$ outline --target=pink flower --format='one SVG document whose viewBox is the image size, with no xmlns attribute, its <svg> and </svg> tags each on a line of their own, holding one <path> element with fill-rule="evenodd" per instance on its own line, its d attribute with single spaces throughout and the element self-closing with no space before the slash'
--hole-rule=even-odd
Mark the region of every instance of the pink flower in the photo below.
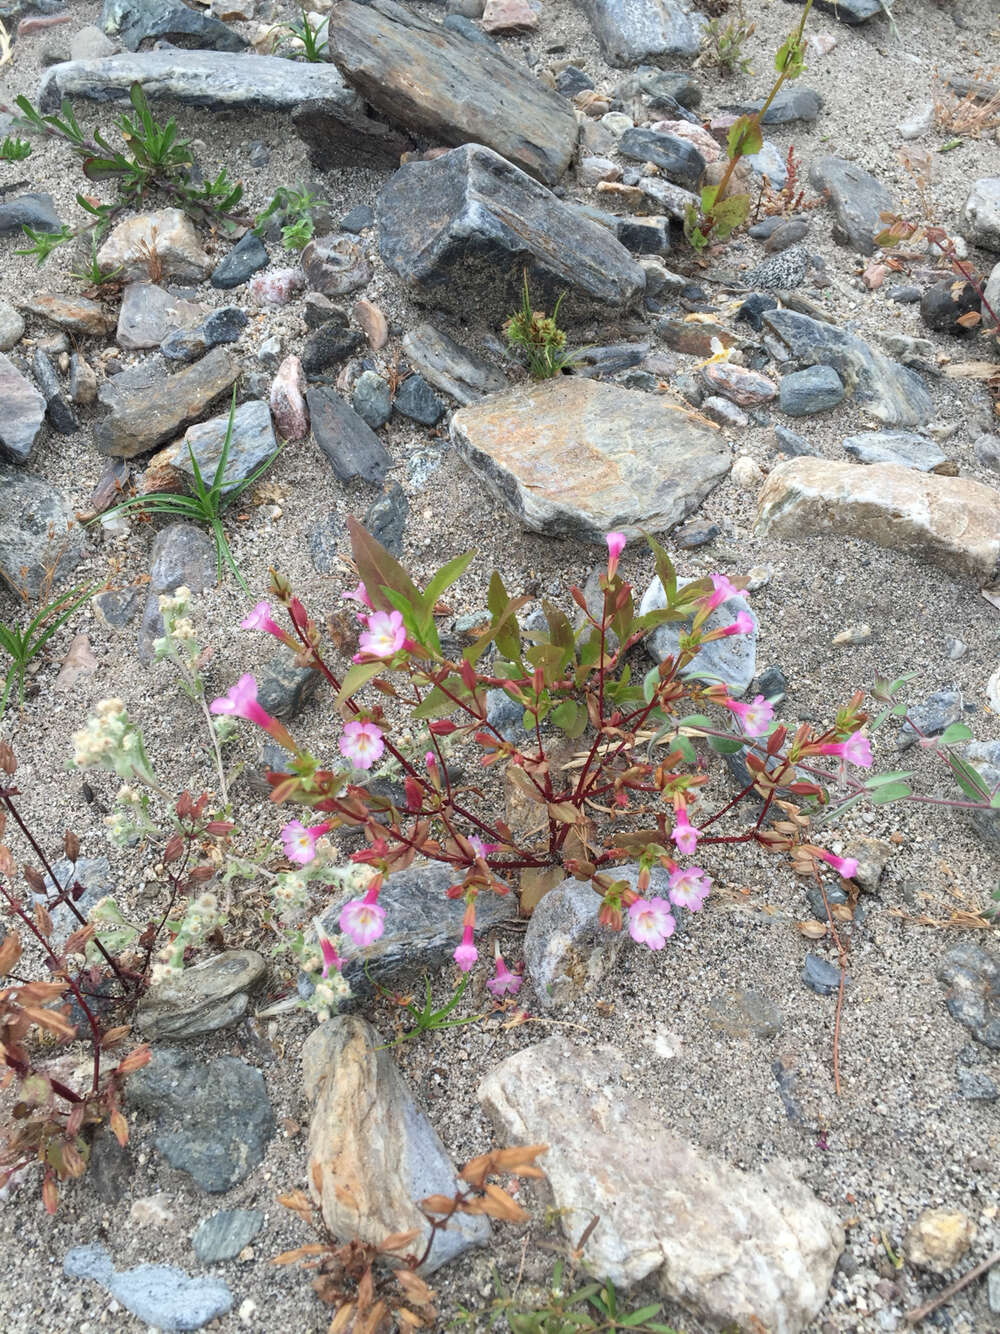
<svg viewBox="0 0 1000 1334">
<path fill-rule="evenodd" d="M 636 942 L 645 944 L 654 951 L 663 947 L 667 938 L 673 934 L 676 925 L 667 901 L 658 897 L 647 899 L 636 899 L 629 908 L 629 933 Z"/>
<path fill-rule="evenodd" d="M 486 981 L 486 986 L 497 999 L 505 994 L 516 995 L 522 984 L 522 978 L 508 970 L 497 945 L 495 953 L 495 976 Z"/>
<path fill-rule="evenodd" d="M 368 596 L 365 585 L 363 581 L 359 581 L 357 587 L 353 590 L 341 593 L 341 598 L 349 600 L 354 600 L 369 610 L 373 610 L 373 606 Z"/>
<path fill-rule="evenodd" d="M 473 942 L 474 924 L 467 921 L 464 927 L 461 942 L 454 952 L 453 957 L 460 970 L 464 972 L 469 971 L 478 959 L 478 952 Z"/>
<path fill-rule="evenodd" d="M 818 753 L 823 754 L 835 755 L 858 767 L 867 768 L 871 767 L 873 760 L 870 742 L 860 731 L 855 731 L 845 742 L 823 744 L 818 749 Z"/>
<path fill-rule="evenodd" d="M 342 931 L 358 946 L 363 947 L 369 945 L 383 934 L 385 911 L 377 902 L 377 897 L 382 881 L 381 876 L 376 876 L 362 900 L 353 900 L 346 904 L 339 914 L 338 923 Z"/>
<path fill-rule="evenodd" d="M 699 830 L 690 824 L 685 810 L 682 806 L 676 813 L 674 829 L 670 837 L 675 843 L 679 852 L 686 856 L 692 855 L 695 851 L 700 834 Z"/>
<path fill-rule="evenodd" d="M 213 714 L 231 715 L 252 722 L 269 732 L 275 722 L 257 702 L 257 689 L 255 679 L 251 674 L 244 674 L 226 694 L 211 701 L 209 708 Z"/>
<path fill-rule="evenodd" d="M 853 858 L 841 858 L 825 850 L 816 850 L 817 856 L 836 870 L 839 875 L 846 879 L 851 879 L 856 875 L 858 868 L 858 861 Z"/>
<path fill-rule="evenodd" d="M 320 920 L 315 917 L 313 924 L 316 931 L 323 961 L 322 977 L 326 978 L 331 970 L 339 971 L 342 965 L 342 961 L 338 955 L 331 941 L 327 936 Z"/>
<path fill-rule="evenodd" d="M 479 836 L 471 835 L 467 840 L 474 850 L 478 857 L 485 858 L 488 853 L 496 851 L 499 845 L 495 844 L 486 844 Z"/>
<path fill-rule="evenodd" d="M 739 718 L 744 732 L 748 737 L 764 736 L 773 717 L 773 706 L 759 693 L 750 704 L 725 698 L 721 703 Z"/>
<path fill-rule="evenodd" d="M 265 601 L 259 601 L 248 615 L 240 621 L 240 628 L 260 630 L 279 638 L 284 639 L 284 634 L 271 617 L 269 604 Z"/>
<path fill-rule="evenodd" d="M 379 658 L 389 658 L 402 649 L 406 640 L 401 613 L 395 610 L 390 613 L 382 612 L 373 612 L 367 619 L 367 628 L 359 636 L 359 647 L 363 653 Z"/>
<path fill-rule="evenodd" d="M 754 626 L 753 617 L 747 611 L 740 611 L 737 615 L 734 622 L 716 632 L 719 637 L 726 637 L 734 635 L 744 635 L 752 633 Z"/>
<path fill-rule="evenodd" d="M 284 854 L 288 860 L 304 866 L 315 858 L 315 843 L 329 830 L 329 824 L 323 823 L 306 829 L 298 820 L 292 820 L 285 824 L 280 833 Z"/>
<path fill-rule="evenodd" d="M 670 900 L 675 906 L 684 907 L 691 911 L 699 911 L 710 890 L 711 880 L 700 867 L 690 867 L 682 870 L 678 869 L 670 875 L 668 883 L 668 892 Z"/>
<path fill-rule="evenodd" d="M 385 749 L 380 727 L 371 722 L 362 722 L 355 720 L 345 724 L 344 731 L 338 743 L 341 754 L 350 761 L 355 768 L 368 770 L 380 757 Z"/>
<path fill-rule="evenodd" d="M 614 578 L 617 569 L 619 558 L 627 543 L 627 537 L 622 533 L 617 531 L 606 534 L 606 542 L 608 547 L 609 555 L 607 575 L 609 580 Z"/>
<path fill-rule="evenodd" d="M 713 592 L 699 599 L 700 604 L 705 610 L 710 611 L 728 599 L 738 595 L 738 591 L 730 582 L 726 576 L 718 574 L 713 574 L 709 576 L 713 585 Z"/>
</svg>

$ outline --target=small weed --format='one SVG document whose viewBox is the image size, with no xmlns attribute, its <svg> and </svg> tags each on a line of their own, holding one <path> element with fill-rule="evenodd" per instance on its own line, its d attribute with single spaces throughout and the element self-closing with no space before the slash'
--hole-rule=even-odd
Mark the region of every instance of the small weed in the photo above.
<svg viewBox="0 0 1000 1334">
<path fill-rule="evenodd" d="M 324 52 L 327 46 L 327 38 L 325 34 L 326 25 L 325 21 L 314 29 L 311 24 L 304 8 L 301 13 L 301 24 L 287 24 L 287 29 L 302 45 L 306 62 L 315 63 L 325 60 Z M 320 32 L 325 33 L 321 38 Z"/>
<path fill-rule="evenodd" d="M 532 309 L 526 270 L 523 279 L 521 308 L 505 321 L 503 328 L 509 346 L 520 350 L 525 358 L 528 370 L 533 379 L 542 380 L 554 377 L 573 362 L 577 354 L 565 353 L 566 333 L 558 327 L 557 320 L 564 293 L 558 298 L 551 316 Z"/>
<path fill-rule="evenodd" d="M 1000 88 L 988 80 L 996 78 L 998 70 L 994 69 L 985 73 L 978 69 L 969 83 L 968 91 L 962 96 L 950 91 L 943 96 L 934 98 L 934 119 L 937 126 L 953 136 L 977 137 L 982 133 L 1000 126 Z M 958 144 L 952 141 L 946 147 L 954 147 Z M 946 151 L 945 147 L 937 151 Z"/>
<path fill-rule="evenodd" d="M 302 251 L 315 234 L 314 211 L 326 206 L 324 202 L 311 194 L 308 190 L 292 190 L 287 187 L 279 187 L 263 212 L 257 216 L 253 230 L 255 235 L 263 235 L 267 223 L 273 219 L 281 223 L 282 242 L 287 250 Z"/>
<path fill-rule="evenodd" d="M 0 621 L 0 647 L 10 660 L 0 695 L 0 719 L 4 713 L 12 687 L 16 684 L 19 704 L 23 704 L 25 677 L 28 665 L 41 651 L 54 634 L 93 591 L 95 584 L 81 592 L 78 586 L 43 606 L 23 629 Z"/>
<path fill-rule="evenodd" d="M 29 142 L 15 135 L 14 137 L 7 135 L 0 145 L 0 161 L 22 161 L 31 154 L 31 146 Z"/>
<path fill-rule="evenodd" d="M 724 23 L 721 17 L 710 18 L 705 27 L 701 51 L 696 64 L 713 64 L 729 77 L 738 70 L 745 74 L 752 73 L 749 58 L 744 53 L 744 46 L 755 31 L 755 24 L 747 21 L 742 5 L 742 0 L 737 0 L 736 14 Z"/>
<path fill-rule="evenodd" d="M 78 269 L 72 270 L 72 276 L 82 283 L 87 288 L 97 289 L 104 285 L 112 283 L 122 271 L 121 266 L 109 272 L 103 272 L 98 262 L 98 246 L 96 233 L 90 232 L 90 252 L 88 260 Z"/>
<path fill-rule="evenodd" d="M 446 1004 L 439 1009 L 434 1010 L 429 977 L 424 978 L 425 996 L 424 1005 L 420 1009 L 414 1002 L 402 1002 L 402 1006 L 415 1021 L 415 1026 L 399 1035 L 389 1046 L 399 1046 L 424 1034 L 469 1024 L 478 1020 L 482 1015 L 476 1015 L 455 1019 L 448 1018 L 463 996 L 469 981 L 469 975 L 465 974 L 462 978 L 455 991 Z M 381 995 L 390 995 L 379 984 L 375 983 L 376 989 Z"/>
</svg>

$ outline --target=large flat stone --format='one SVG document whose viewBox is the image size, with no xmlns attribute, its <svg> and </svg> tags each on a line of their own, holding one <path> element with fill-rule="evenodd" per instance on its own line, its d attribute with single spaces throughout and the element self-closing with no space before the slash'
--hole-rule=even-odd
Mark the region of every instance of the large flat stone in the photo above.
<svg viewBox="0 0 1000 1334">
<path fill-rule="evenodd" d="M 579 0 L 595 33 L 607 62 L 615 67 L 626 67 L 642 62 L 658 65 L 669 63 L 680 57 L 691 57 L 698 54 L 704 20 L 701 15 L 691 14 L 681 0 Z"/>
<path fill-rule="evenodd" d="M 462 311 L 474 309 L 486 318 L 503 319 L 518 303 L 526 269 L 533 302 L 550 309 L 562 291 L 569 293 L 561 312 L 564 322 L 601 308 L 623 309 L 644 289 L 645 273 L 609 231 L 563 204 L 550 191 L 488 148 L 470 144 L 430 161 L 406 164 L 388 181 L 379 199 L 379 247 L 386 264 L 419 294 L 439 305 Z"/>
<path fill-rule="evenodd" d="M 0 352 L 0 456 L 21 463 L 26 462 L 43 428 L 46 408 L 45 399 L 32 384 L 13 364 L 6 356 Z"/>
<path fill-rule="evenodd" d="M 198 362 L 161 379 L 146 387 L 123 391 L 116 399 L 110 415 L 95 427 L 95 437 L 102 452 L 113 457 L 132 458 L 174 438 L 185 426 L 198 419 L 209 404 L 232 386 L 240 374 L 240 366 L 222 349 L 214 349 Z"/>
<path fill-rule="evenodd" d="M 1000 491 L 968 479 L 920 473 L 911 468 L 889 464 L 859 465 L 801 456 L 775 466 L 758 496 L 757 531 L 794 539 L 827 532 L 860 538 L 879 546 L 904 551 L 922 561 L 981 582 L 990 582 L 1000 571 Z"/>
<path fill-rule="evenodd" d="M 834 155 L 827 155 L 814 160 L 809 169 L 809 182 L 819 191 L 828 193 L 836 218 L 832 231 L 834 240 L 865 255 L 871 255 L 875 248 L 874 236 L 884 228 L 879 215 L 892 208 L 892 198 L 887 189 L 873 176 L 856 163 Z"/>
<path fill-rule="evenodd" d="M 524 68 L 508 60 L 491 45 L 475 43 L 388 0 L 363 5 L 350 0 L 338 0 L 327 18 L 330 57 L 369 104 L 409 131 L 422 131 L 450 144 L 478 143 L 486 145 L 546 184 L 554 184 L 569 166 L 579 131 L 571 102 L 542 84 Z"/>
<path fill-rule="evenodd" d="M 453 1195 L 459 1185 L 454 1168 L 440 1140 L 374 1029 L 359 1016 L 340 1016 L 322 1024 L 309 1035 L 302 1050 L 305 1094 L 316 1103 L 309 1129 L 309 1188 L 334 1236 L 379 1243 L 389 1234 L 416 1229 L 421 1233 L 413 1245 L 414 1254 L 422 1254 L 430 1229 L 416 1202 L 432 1194 Z M 444 1231 L 438 1231 L 422 1272 L 429 1273 L 473 1246 L 485 1244 L 490 1232 L 486 1217 L 456 1214 Z"/>
<path fill-rule="evenodd" d="M 61 579 L 69 575 L 82 555 L 82 530 L 74 520 L 73 512 L 64 495 L 41 477 L 0 461 L 0 582 L 17 596 L 33 602 L 38 597 L 54 564 L 56 578 Z"/>
<path fill-rule="evenodd" d="M 428 382 L 465 405 L 476 401 L 490 393 L 501 391 L 507 387 L 507 380 L 496 368 L 468 348 L 460 346 L 445 334 L 428 323 L 423 323 L 403 336 L 402 345 L 410 364 L 418 370 Z"/>
<path fill-rule="evenodd" d="M 933 400 L 917 373 L 895 361 L 854 334 L 830 324 L 787 309 L 763 312 L 763 322 L 788 349 L 790 356 L 804 366 L 825 365 L 835 369 L 860 409 L 888 426 L 922 426 L 933 416 Z"/>
<path fill-rule="evenodd" d="M 799 1334 L 822 1308 L 845 1237 L 836 1213 L 793 1176 L 789 1166 L 777 1161 L 754 1173 L 741 1171 L 680 1137 L 665 1124 L 659 1110 L 635 1091 L 633 1066 L 617 1047 L 577 1044 L 557 1035 L 503 1060 L 479 1085 L 478 1098 L 506 1144 L 546 1143 L 547 1150 L 540 1160 L 564 1234 L 573 1242 L 594 1215 L 600 1218 L 583 1251 L 589 1274 L 625 1289 L 651 1276 L 662 1295 L 678 1302 L 712 1328 L 764 1329 L 779 1334 Z"/>
<path fill-rule="evenodd" d="M 461 410 L 452 418 L 452 440 L 469 465 L 527 529 L 555 537 L 574 537 L 602 544 L 607 530 L 621 530 L 631 539 L 644 532 L 664 532 L 694 511 L 728 472 L 732 461 L 723 437 L 684 412 L 650 395 L 583 378 L 564 377 L 515 390 Z"/>
</svg>

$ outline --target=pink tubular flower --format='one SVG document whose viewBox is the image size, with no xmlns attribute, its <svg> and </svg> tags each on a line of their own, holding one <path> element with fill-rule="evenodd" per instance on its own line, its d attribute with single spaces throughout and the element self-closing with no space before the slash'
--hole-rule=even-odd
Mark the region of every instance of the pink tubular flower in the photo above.
<svg viewBox="0 0 1000 1334">
<path fill-rule="evenodd" d="M 368 770 L 380 758 L 384 750 L 383 733 L 377 725 L 371 722 L 362 722 L 355 720 L 345 724 L 344 731 L 338 743 L 338 747 L 342 755 L 350 761 L 355 768 Z"/>
<path fill-rule="evenodd" d="M 773 706 L 765 700 L 762 694 L 758 694 L 751 703 L 747 703 L 728 699 L 722 701 L 723 705 L 739 718 L 744 732 L 747 736 L 754 737 L 764 735 L 773 717 Z"/>
<path fill-rule="evenodd" d="M 678 869 L 670 875 L 668 883 L 668 893 L 670 901 L 676 906 L 684 907 L 691 911 L 699 911 L 710 890 L 711 880 L 700 867 L 690 867 L 682 870 Z"/>
<path fill-rule="evenodd" d="M 728 599 L 738 595 L 738 591 L 730 582 L 726 576 L 718 574 L 713 574 L 709 576 L 713 585 L 713 592 L 699 599 L 701 606 L 709 612 Z"/>
<path fill-rule="evenodd" d="M 475 835 L 470 835 L 467 840 L 470 844 L 478 857 L 485 858 L 487 854 L 496 851 L 498 846 L 497 844 L 487 844 L 482 839 Z"/>
<path fill-rule="evenodd" d="M 853 858 L 841 858 L 825 850 L 816 850 L 816 855 L 822 860 L 828 864 L 841 876 L 845 879 L 851 879 L 856 875 L 858 868 L 858 861 Z"/>
<path fill-rule="evenodd" d="M 629 934 L 636 942 L 646 944 L 650 949 L 657 950 L 663 947 L 667 938 L 673 934 L 676 925 L 667 901 L 658 897 L 647 899 L 636 899 L 629 908 Z"/>
<path fill-rule="evenodd" d="M 843 742 L 822 744 L 818 749 L 818 753 L 838 756 L 858 767 L 867 768 L 871 767 L 873 760 L 870 742 L 860 731 L 856 731 Z"/>
<path fill-rule="evenodd" d="M 461 942 L 454 952 L 453 957 L 460 970 L 466 972 L 470 970 L 478 959 L 478 952 L 473 942 L 474 923 L 467 921 L 464 926 Z"/>
<path fill-rule="evenodd" d="M 240 621 L 240 628 L 260 630 L 279 638 L 284 639 L 284 633 L 271 617 L 269 604 L 265 601 L 259 601 L 248 615 Z"/>
<path fill-rule="evenodd" d="M 508 970 L 497 945 L 495 949 L 495 976 L 486 981 L 486 987 L 495 997 L 499 998 L 506 994 L 516 995 L 522 984 L 522 978 Z"/>
<path fill-rule="evenodd" d="M 322 976 L 325 980 L 331 970 L 338 972 L 343 964 L 332 943 L 326 934 L 322 924 L 318 918 L 313 918 L 313 924 L 316 931 L 323 961 Z"/>
<path fill-rule="evenodd" d="M 353 590 L 341 593 L 341 598 L 349 600 L 354 600 L 370 611 L 373 610 L 373 606 L 368 596 L 365 585 L 363 581 L 359 581 L 357 587 Z"/>
<path fill-rule="evenodd" d="M 255 678 L 249 674 L 243 674 L 224 696 L 211 700 L 209 708 L 213 714 L 231 715 L 252 722 L 269 732 L 275 722 L 257 702 L 257 690 Z"/>
<path fill-rule="evenodd" d="M 353 900 L 346 904 L 339 914 L 338 923 L 342 932 L 347 935 L 355 945 L 362 947 L 369 945 L 383 934 L 385 911 L 376 901 L 382 882 L 381 876 L 376 876 L 362 900 Z"/>
<path fill-rule="evenodd" d="M 615 531 L 606 534 L 606 542 L 608 547 L 609 555 L 607 575 L 609 580 L 614 578 L 617 569 L 619 558 L 627 543 L 627 538 L 623 533 Z"/>
<path fill-rule="evenodd" d="M 669 837 L 675 842 L 679 852 L 687 857 L 695 852 L 698 840 L 701 836 L 700 831 L 689 823 L 686 811 L 683 807 L 676 812 L 674 829 Z"/>
<path fill-rule="evenodd" d="M 288 860 L 304 866 L 315 858 L 315 844 L 329 829 L 327 822 L 306 829 L 298 820 L 291 820 L 280 831 L 284 854 Z"/>
<path fill-rule="evenodd" d="M 735 635 L 744 635 L 752 633 L 754 626 L 753 617 L 747 611 L 741 611 L 737 614 L 734 622 L 716 632 L 720 638 Z"/>
<path fill-rule="evenodd" d="M 363 653 L 379 658 L 389 658 L 402 649 L 406 640 L 401 613 L 395 610 L 390 613 L 382 612 L 373 612 L 367 619 L 367 628 L 359 635 L 359 647 Z"/>
</svg>

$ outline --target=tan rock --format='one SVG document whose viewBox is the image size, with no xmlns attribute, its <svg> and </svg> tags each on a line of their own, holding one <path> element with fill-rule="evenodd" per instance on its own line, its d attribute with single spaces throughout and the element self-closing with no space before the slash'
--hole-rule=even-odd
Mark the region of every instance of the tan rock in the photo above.
<svg viewBox="0 0 1000 1334">
<path fill-rule="evenodd" d="M 899 465 L 879 464 L 864 466 L 800 456 L 774 467 L 758 498 L 757 532 L 792 539 L 827 533 L 858 537 L 883 547 L 903 551 L 925 562 L 986 583 L 1000 570 L 1000 492 L 977 481 L 921 473 Z"/>
<path fill-rule="evenodd" d="M 88 636 L 84 632 L 73 637 L 53 686 L 54 690 L 61 693 L 70 693 L 80 679 L 85 680 L 94 675 L 98 667 L 98 662 L 92 651 Z"/>
<path fill-rule="evenodd" d="M 232 386 L 240 374 L 240 365 L 220 348 L 215 348 L 199 361 L 149 386 L 121 393 L 114 403 L 111 414 L 97 425 L 95 437 L 102 452 L 113 457 L 130 458 L 149 451 L 171 439 L 182 429 L 200 417 L 209 404 Z"/>
<path fill-rule="evenodd" d="M 374 1029 L 360 1016 L 346 1015 L 325 1022 L 313 1031 L 303 1046 L 303 1076 L 306 1095 L 316 1103 L 309 1128 L 308 1182 L 313 1199 L 320 1204 L 325 1222 L 335 1236 L 378 1243 L 390 1234 L 416 1229 L 420 1234 L 412 1249 L 421 1255 L 430 1229 L 415 1202 L 431 1194 L 453 1195 L 458 1186 L 456 1174 L 443 1146 Z M 445 1231 L 438 1232 L 422 1273 L 429 1273 L 473 1245 L 484 1244 L 490 1234 L 486 1218 L 458 1214 Z"/>
<path fill-rule="evenodd" d="M 144 1038 L 178 1041 L 230 1027 L 242 1018 L 250 1005 L 250 994 L 262 984 L 267 973 L 267 966 L 263 957 L 254 950 L 230 950 L 211 957 L 183 970 L 179 977 L 153 985 L 139 1004 L 137 1018 Z"/>
<path fill-rule="evenodd" d="M 355 302 L 353 309 L 354 318 L 364 332 L 371 350 L 376 351 L 382 349 L 388 341 L 388 325 L 385 315 L 375 304 L 363 298 Z"/>
<path fill-rule="evenodd" d="M 904 1254 L 911 1263 L 939 1274 L 944 1274 L 953 1268 L 966 1252 L 975 1238 L 977 1231 L 975 1224 L 960 1210 L 931 1209 L 923 1212 L 912 1225 L 903 1244 Z"/>
<path fill-rule="evenodd" d="M 192 221 L 181 209 L 169 208 L 132 217 L 114 227 L 98 253 L 97 261 L 102 273 L 109 273 L 120 268 L 120 276 L 127 281 L 146 280 L 156 283 L 161 278 L 200 282 L 210 271 L 213 263 L 202 248 Z"/>
<path fill-rule="evenodd" d="M 536 29 L 538 25 L 538 13 L 529 0 L 486 0 L 481 22 L 484 30 L 491 34 L 506 34 L 527 32 Z"/>
<path fill-rule="evenodd" d="M 102 335 L 109 333 L 116 323 L 99 302 L 82 297 L 65 296 L 41 291 L 20 303 L 21 308 L 43 317 L 71 333 Z"/>
</svg>

